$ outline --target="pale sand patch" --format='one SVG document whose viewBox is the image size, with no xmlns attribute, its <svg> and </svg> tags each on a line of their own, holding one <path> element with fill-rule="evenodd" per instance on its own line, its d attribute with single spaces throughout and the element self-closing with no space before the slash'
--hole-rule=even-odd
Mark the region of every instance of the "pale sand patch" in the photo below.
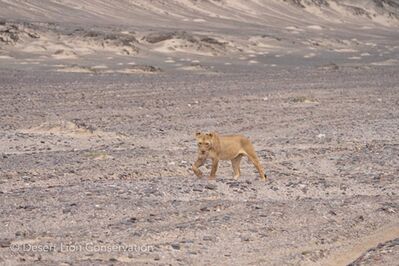
<svg viewBox="0 0 399 266">
<path fill-rule="evenodd" d="M 358 239 L 358 242 L 354 244 L 352 243 L 344 243 L 340 244 L 340 250 L 335 252 L 325 259 L 320 261 L 320 265 L 348 265 L 359 257 L 368 250 L 377 246 L 380 244 L 399 237 L 399 224 L 397 223 L 395 224 L 390 224 L 384 227 L 379 229 L 371 234 Z"/>
<path fill-rule="evenodd" d="M 26 61 L 34 61 L 35 62 L 44 61 L 44 59 L 40 59 L 34 58 L 35 59 L 31 58 L 33 59 L 26 59 Z"/>
<path fill-rule="evenodd" d="M 305 58 L 311 58 L 316 56 L 316 54 L 314 53 L 310 53 L 303 56 Z"/>
<path fill-rule="evenodd" d="M 15 59 L 13 57 L 6 55 L 0 55 L 0 59 Z"/>
<path fill-rule="evenodd" d="M 28 62 L 24 61 L 18 64 L 23 65 L 37 65 L 41 63 L 42 62 L 36 62 L 32 61 Z"/>
<path fill-rule="evenodd" d="M 344 48 L 342 49 L 334 49 L 333 51 L 341 53 L 357 52 L 359 51 L 354 49 L 348 48 Z"/>
<path fill-rule="evenodd" d="M 256 47 L 257 48 L 263 48 L 271 50 L 272 49 L 280 48 L 279 41 L 275 39 L 266 37 L 256 36 L 254 36 L 249 39 L 251 45 Z M 252 53 L 260 53 L 264 51 L 262 51 L 252 51 Z M 247 50 L 246 52 L 248 53 L 251 51 Z"/>
<path fill-rule="evenodd" d="M 175 60 L 169 59 L 164 61 L 166 63 L 175 63 Z"/>
<path fill-rule="evenodd" d="M 366 42 L 365 45 L 375 47 L 378 45 L 376 43 L 368 42 Z"/>
<path fill-rule="evenodd" d="M 323 28 L 319 25 L 310 25 L 306 27 L 309 29 L 316 30 L 322 30 Z"/>
<path fill-rule="evenodd" d="M 206 20 L 204 19 L 193 19 L 194 22 L 206 22 Z"/>
<path fill-rule="evenodd" d="M 303 32 L 304 30 L 299 28 L 295 26 L 289 26 L 285 27 L 286 30 L 298 32 Z"/>
<path fill-rule="evenodd" d="M 106 69 L 109 67 L 105 65 L 97 65 L 90 68 L 95 69 Z"/>
<path fill-rule="evenodd" d="M 289 26 L 284 28 L 292 34 L 299 34 L 303 32 L 305 30 L 301 29 L 297 28 L 298 27 Z"/>
<path fill-rule="evenodd" d="M 371 65 L 382 66 L 386 66 L 395 65 L 399 64 L 399 60 L 395 59 L 388 59 L 388 60 L 377 62 L 371 63 Z"/>
<path fill-rule="evenodd" d="M 366 52 L 367 53 L 362 53 L 359 55 L 363 57 L 366 56 L 370 56 L 370 54 Z"/>
<path fill-rule="evenodd" d="M 233 63 L 227 62 L 225 62 L 224 65 L 231 65 Z"/>
<path fill-rule="evenodd" d="M 258 64 L 259 62 L 255 60 L 251 60 L 247 63 L 252 64 Z"/>
<path fill-rule="evenodd" d="M 134 62 L 130 62 L 126 64 L 130 65 L 136 65 L 136 63 Z"/>
<path fill-rule="evenodd" d="M 348 59 L 353 60 L 360 60 L 361 58 L 362 57 L 354 56 L 353 57 L 349 57 Z"/>
</svg>

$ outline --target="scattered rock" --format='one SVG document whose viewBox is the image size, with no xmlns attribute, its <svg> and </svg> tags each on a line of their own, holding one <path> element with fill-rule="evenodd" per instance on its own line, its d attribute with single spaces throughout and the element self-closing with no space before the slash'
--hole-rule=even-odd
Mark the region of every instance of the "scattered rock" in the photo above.
<svg viewBox="0 0 399 266">
<path fill-rule="evenodd" d="M 215 241 L 215 237 L 206 235 L 206 236 L 203 237 L 203 240 L 206 241 Z"/>
<path fill-rule="evenodd" d="M 203 207 L 199 210 L 203 211 L 207 211 L 208 212 L 211 210 L 207 207 Z"/>
<path fill-rule="evenodd" d="M 204 187 L 207 189 L 212 190 L 216 190 L 217 189 L 217 185 L 213 184 L 208 184 Z"/>
<path fill-rule="evenodd" d="M 70 208 L 67 208 L 63 209 L 62 213 L 63 211 L 63 214 L 71 213 L 72 211 L 72 209 Z"/>
<path fill-rule="evenodd" d="M 0 239 L 0 247 L 5 248 L 10 247 L 11 243 L 12 242 L 8 239 Z"/>
<path fill-rule="evenodd" d="M 123 220 L 122 221 L 121 223 L 126 225 L 130 225 L 137 222 L 137 218 L 133 217 L 128 218 Z"/>
<path fill-rule="evenodd" d="M 180 250 L 180 244 L 178 243 L 173 243 L 172 242 L 171 247 L 176 250 Z"/>
<path fill-rule="evenodd" d="M 250 237 L 248 236 L 241 236 L 241 241 L 247 242 L 250 241 Z"/>
</svg>

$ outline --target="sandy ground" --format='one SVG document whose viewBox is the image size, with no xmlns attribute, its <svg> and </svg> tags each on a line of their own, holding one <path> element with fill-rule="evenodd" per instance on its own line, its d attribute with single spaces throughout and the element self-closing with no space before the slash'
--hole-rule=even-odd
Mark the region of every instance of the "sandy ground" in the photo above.
<svg viewBox="0 0 399 266">
<path fill-rule="evenodd" d="M 0 0 L 0 224 L 0 265 L 344 265 L 396 265 L 399 258 L 399 187 L 398 183 L 399 147 L 399 3 L 395 1 L 319 1 L 313 0 L 283 1 L 275 0 L 193 1 L 189 0 L 119 1 L 12 1 Z M 194 133 L 198 131 L 214 131 L 224 134 L 241 133 L 251 139 L 269 178 L 266 182 L 260 181 L 254 168 L 246 159 L 242 163 L 242 178 L 233 180 L 230 162 L 221 162 L 216 180 L 198 179 L 190 169 L 197 155 Z M 209 163 L 202 169 L 206 173 L 210 171 Z"/>
<path fill-rule="evenodd" d="M 366 265 L 394 265 L 398 255 L 396 242 L 387 242 L 398 237 L 399 202 L 397 178 L 398 152 L 398 67 L 378 67 L 365 69 L 325 70 L 309 69 L 274 70 L 267 73 L 208 75 L 179 74 L 134 76 L 119 74 L 101 74 L 94 76 L 76 73 L 60 73 L 52 75 L 30 72 L 2 71 L 1 128 L 1 195 L 2 207 L 1 256 L 3 263 L 108 263 L 117 264 L 127 262 L 158 264 L 324 264 L 344 257 L 344 264 L 354 261 L 370 248 L 377 248 L 379 243 L 394 243 L 377 256 L 367 257 Z M 190 169 L 196 150 L 193 132 L 200 130 L 216 130 L 221 133 L 244 133 L 252 140 L 271 180 L 260 182 L 253 166 L 243 161 L 243 177 L 236 181 L 231 178 L 232 172 L 229 161 L 221 163 L 216 182 L 196 178 Z M 135 245 L 146 248 L 153 247 L 151 251 L 94 252 L 89 248 L 77 252 L 61 249 L 62 245 L 80 246 L 88 243 L 94 246 Z M 9 247 L 16 244 L 20 249 L 24 244 L 39 245 L 54 245 L 55 252 L 11 252 Z"/>
</svg>

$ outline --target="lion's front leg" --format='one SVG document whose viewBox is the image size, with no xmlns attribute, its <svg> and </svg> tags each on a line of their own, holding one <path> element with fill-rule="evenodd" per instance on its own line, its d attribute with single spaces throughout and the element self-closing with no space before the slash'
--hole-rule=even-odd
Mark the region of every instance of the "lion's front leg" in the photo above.
<svg viewBox="0 0 399 266">
<path fill-rule="evenodd" d="M 211 172 L 209 178 L 210 179 L 215 179 L 216 175 L 216 174 L 218 167 L 219 160 L 217 159 L 212 159 L 212 165 Z"/>
<path fill-rule="evenodd" d="M 203 173 L 199 170 L 199 166 L 200 168 L 204 163 L 206 159 L 206 157 L 198 157 L 196 161 L 192 166 L 192 169 L 197 177 L 202 177 L 203 175 Z"/>
</svg>

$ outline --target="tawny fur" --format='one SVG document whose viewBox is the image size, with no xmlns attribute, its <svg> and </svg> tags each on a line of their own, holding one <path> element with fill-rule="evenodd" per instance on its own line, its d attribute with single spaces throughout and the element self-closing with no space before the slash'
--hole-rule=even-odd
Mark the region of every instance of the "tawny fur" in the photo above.
<svg viewBox="0 0 399 266">
<path fill-rule="evenodd" d="M 198 157 L 192 168 L 194 172 L 198 177 L 202 177 L 203 173 L 199 169 L 205 162 L 208 158 L 212 158 L 212 169 L 209 178 L 213 180 L 216 176 L 219 160 L 231 160 L 235 179 L 237 179 L 240 175 L 240 163 L 241 159 L 245 154 L 254 165 L 258 171 L 261 179 L 264 180 L 267 178 L 257 156 L 253 146 L 249 139 L 242 135 L 220 135 L 216 133 L 205 133 L 197 132 L 196 136 L 198 147 Z"/>
</svg>

